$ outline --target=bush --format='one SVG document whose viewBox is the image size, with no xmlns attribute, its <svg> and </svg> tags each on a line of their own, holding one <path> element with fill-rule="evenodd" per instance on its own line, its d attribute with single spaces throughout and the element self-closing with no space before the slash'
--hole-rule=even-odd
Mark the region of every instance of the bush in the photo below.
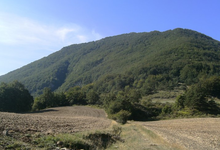
<svg viewBox="0 0 220 150">
<path fill-rule="evenodd" d="M 172 107 L 168 105 L 165 105 L 162 109 L 162 114 L 171 114 L 172 112 Z"/>
<path fill-rule="evenodd" d="M 115 119 L 118 123 L 125 124 L 126 123 L 128 119 L 131 114 L 130 112 L 125 110 L 122 110 L 120 111 L 114 115 L 113 114 L 113 119 Z"/>
</svg>

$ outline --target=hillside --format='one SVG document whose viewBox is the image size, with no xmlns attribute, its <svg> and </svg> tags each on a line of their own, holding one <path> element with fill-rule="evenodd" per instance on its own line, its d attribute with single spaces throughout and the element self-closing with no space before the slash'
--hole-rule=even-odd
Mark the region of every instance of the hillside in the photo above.
<svg viewBox="0 0 220 150">
<path fill-rule="evenodd" d="M 152 88 L 172 88 L 178 85 L 179 82 L 189 84 L 198 82 L 199 78 L 202 78 L 213 75 L 219 75 L 220 71 L 220 42 L 213 39 L 203 34 L 191 30 L 177 28 L 179 29 L 170 30 L 163 32 L 155 31 L 147 33 L 132 33 L 109 37 L 100 40 L 87 43 L 71 45 L 63 48 L 59 51 L 0 77 L 0 82 L 10 82 L 14 80 L 18 80 L 26 86 L 33 95 L 41 94 L 43 89 L 47 87 L 51 88 L 54 91 L 65 91 L 74 86 L 78 85 L 80 86 L 95 82 L 97 91 L 106 92 L 123 88 L 128 85 L 138 88 L 149 88 L 149 81 L 160 81 L 160 84 L 154 84 Z M 103 83 L 110 85 L 112 87 L 106 87 Z M 120 82 L 117 88 L 117 78 Z M 111 82 L 113 79 L 115 82 Z"/>
</svg>

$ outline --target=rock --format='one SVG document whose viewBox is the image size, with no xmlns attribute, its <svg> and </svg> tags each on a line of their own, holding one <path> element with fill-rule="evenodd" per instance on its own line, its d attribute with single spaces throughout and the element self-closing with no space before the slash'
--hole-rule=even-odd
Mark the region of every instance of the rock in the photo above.
<svg viewBox="0 0 220 150">
<path fill-rule="evenodd" d="M 4 130 L 3 133 L 4 136 L 9 136 L 8 130 Z"/>
<path fill-rule="evenodd" d="M 58 145 L 63 145 L 63 142 L 62 141 L 58 141 L 57 144 Z"/>
<path fill-rule="evenodd" d="M 61 148 L 61 150 L 71 150 L 66 148 L 65 148 Z"/>
<path fill-rule="evenodd" d="M 54 133 L 55 132 L 51 129 L 47 130 L 45 133 L 46 135 L 50 135 Z"/>
</svg>

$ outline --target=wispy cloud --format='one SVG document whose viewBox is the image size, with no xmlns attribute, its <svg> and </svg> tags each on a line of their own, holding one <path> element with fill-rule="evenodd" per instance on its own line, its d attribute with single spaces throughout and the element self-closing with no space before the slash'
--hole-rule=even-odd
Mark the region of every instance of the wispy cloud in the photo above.
<svg viewBox="0 0 220 150">
<path fill-rule="evenodd" d="M 6 72 L 11 71 L 17 68 L 22 66 L 58 50 L 67 45 L 86 42 L 100 39 L 102 36 L 93 30 L 88 29 L 79 25 L 73 23 L 58 25 L 50 24 L 46 24 L 38 21 L 23 17 L 12 14 L 4 13 L 0 12 L 0 56 L 5 57 L 4 61 L 8 61 L 9 62 L 3 62 L 3 59 L 1 60 L 0 67 L 1 71 L 0 75 L 3 73 L 2 68 Z M 9 65 L 5 68 L 5 63 Z M 14 62 L 20 62 L 15 64 Z M 4 63 L 4 68 L 3 65 L 2 64 Z M 8 68 L 8 70 L 4 69 Z"/>
<path fill-rule="evenodd" d="M 15 15 L 3 13 L 1 13 L 0 16 L 0 43 L 6 44 L 10 44 L 23 45 L 32 44 L 36 43 L 42 45 L 54 45 L 59 44 L 63 46 L 67 43 L 76 43 L 87 42 L 93 40 L 97 40 L 101 38 L 101 35 L 97 33 L 93 30 L 89 31 L 89 30 L 80 26 L 76 24 L 67 24 L 62 25 L 62 27 L 54 25 L 48 25 L 41 23 L 35 21 L 27 18 L 21 17 Z"/>
</svg>

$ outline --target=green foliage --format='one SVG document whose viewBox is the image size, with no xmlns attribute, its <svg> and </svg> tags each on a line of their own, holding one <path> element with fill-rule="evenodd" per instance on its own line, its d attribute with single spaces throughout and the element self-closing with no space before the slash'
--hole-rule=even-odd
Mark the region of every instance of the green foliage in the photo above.
<svg viewBox="0 0 220 150">
<path fill-rule="evenodd" d="M 172 106 L 166 105 L 162 108 L 162 112 L 160 113 L 165 114 L 171 114 L 172 112 Z"/>
<path fill-rule="evenodd" d="M 52 92 L 49 88 L 45 88 L 43 91 L 43 94 L 35 98 L 32 108 L 33 111 L 40 110 L 45 108 L 61 106 L 81 105 L 91 104 L 93 105 L 97 104 L 101 104 L 99 100 L 100 100 L 100 98 L 98 94 L 93 90 L 85 90 L 88 92 L 82 92 L 86 89 L 78 86 L 71 88 L 65 93 L 61 92 L 62 93 L 58 93 Z"/>
<path fill-rule="evenodd" d="M 113 119 L 121 123 L 126 123 L 127 119 L 136 120 L 146 120 L 150 118 L 151 117 L 151 113 L 149 109 L 140 104 L 140 101 L 141 97 L 139 93 L 139 92 L 133 89 L 128 89 L 125 91 L 121 91 L 116 94 L 112 94 L 112 93 L 108 95 L 102 96 L 102 98 L 104 102 L 104 107 L 108 115 L 108 117 Z"/>
<path fill-rule="evenodd" d="M 86 95 L 82 92 L 81 87 L 77 86 L 72 88 L 71 88 L 66 92 L 66 96 L 68 100 L 70 105 L 75 105 L 73 104 L 79 105 L 86 104 Z"/>
<path fill-rule="evenodd" d="M 19 150 L 25 147 L 20 143 L 14 143 L 9 145 L 8 145 L 4 148 L 7 149 L 12 149 Z"/>
<path fill-rule="evenodd" d="M 215 114 L 219 114 L 219 106 L 215 102 L 215 98 L 220 98 L 219 90 L 220 86 L 220 49 L 220 42 L 213 39 L 203 34 L 190 30 L 177 28 L 177 29 L 161 32 L 156 31 L 147 33 L 132 33 L 106 38 L 93 42 L 72 45 L 65 47 L 59 51 L 10 73 L 0 77 L 0 81 L 9 82 L 16 79 L 25 85 L 35 98 L 33 106 L 33 110 L 38 110 L 50 107 L 72 105 L 83 105 L 88 104 L 97 105 L 103 105 L 109 116 L 116 116 L 119 118 L 127 113 L 128 119 L 143 120 L 155 117 L 160 115 L 173 114 L 181 111 L 189 113 L 199 112 Z M 142 96 L 147 96 L 158 93 L 158 91 L 169 91 L 182 87 L 183 90 L 190 86 L 184 94 L 178 97 L 174 105 L 140 101 Z M 0 105 L 12 109 L 17 109 L 16 105 L 9 107 L 14 101 L 16 94 L 9 94 L 12 92 L 18 93 L 19 90 L 9 89 L 5 82 L 0 89 Z M 21 99 L 16 98 L 20 105 L 25 105 L 24 101 L 27 97 Z M 1 93 L 6 93 L 11 96 L 10 98 Z"/>
<path fill-rule="evenodd" d="M 68 99 L 67 99 L 65 94 L 62 92 L 60 93 L 54 93 L 55 101 L 56 105 L 54 106 L 69 106 L 70 105 Z"/>
<path fill-rule="evenodd" d="M 120 111 L 112 116 L 113 119 L 122 124 L 125 124 L 126 123 L 128 119 L 131 114 L 129 111 L 124 110 L 120 110 Z"/>
<path fill-rule="evenodd" d="M 25 112 L 31 110 L 31 107 L 33 102 L 33 98 L 30 94 L 28 90 L 24 87 L 24 85 L 17 81 L 15 81 L 13 82 L 8 84 L 4 83 L 1 83 L 0 86 L 0 111 L 15 112 Z"/>
<path fill-rule="evenodd" d="M 202 80 L 196 84 L 192 86 L 186 91 L 184 95 L 178 97 L 175 104 L 178 109 L 189 108 L 192 110 L 197 110 L 201 112 L 212 114 L 216 114 L 220 113 L 220 109 L 213 99 L 215 97 L 219 98 L 220 96 L 220 95 L 218 91 L 220 90 L 220 77 L 214 76 L 208 79 Z"/>
<path fill-rule="evenodd" d="M 176 111 L 175 110 L 173 116 L 178 117 L 189 117 L 202 115 L 203 114 L 198 111 L 199 110 L 193 109 L 191 109 L 186 107 L 186 108 Z"/>
<path fill-rule="evenodd" d="M 32 107 L 32 110 L 35 110 L 33 111 L 43 109 L 48 107 L 52 107 L 55 106 L 54 95 L 52 91 L 48 88 L 46 88 L 43 90 L 43 94 L 38 97 L 35 98 L 34 103 Z"/>
<path fill-rule="evenodd" d="M 69 105 L 69 101 L 67 99 L 65 94 L 63 93 L 55 93 L 50 90 L 52 89 L 46 88 L 43 90 L 43 94 L 42 94 L 34 99 L 34 103 L 32 107 L 33 112 L 34 111 L 43 109 L 51 107 L 63 106 L 67 106 Z"/>
<path fill-rule="evenodd" d="M 41 136 L 33 140 L 33 144 L 37 146 L 37 147 L 49 149 L 55 149 L 57 146 L 69 148 L 74 149 L 89 149 L 91 146 L 83 139 L 82 135 L 78 134 L 77 135 L 63 134 L 59 134 L 55 136 L 48 135 L 50 136 Z M 58 146 L 57 144 L 58 140 L 60 143 Z"/>
<path fill-rule="evenodd" d="M 99 99 L 100 101 L 100 98 L 98 94 L 96 94 L 98 93 L 93 90 L 90 90 L 86 95 L 86 100 L 87 104 L 100 104 Z"/>
<path fill-rule="evenodd" d="M 184 106 L 185 96 L 183 95 L 179 95 L 176 99 L 175 105 L 177 109 L 181 109 L 185 107 Z"/>
</svg>

